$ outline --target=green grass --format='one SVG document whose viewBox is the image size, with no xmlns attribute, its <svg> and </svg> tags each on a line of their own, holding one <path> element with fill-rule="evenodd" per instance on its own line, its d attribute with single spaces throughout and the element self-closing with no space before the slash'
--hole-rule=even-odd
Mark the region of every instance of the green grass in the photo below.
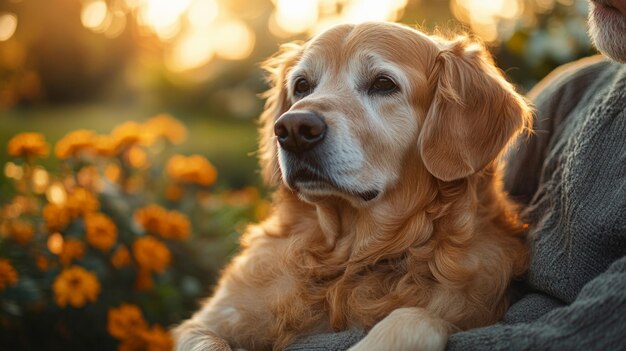
<svg viewBox="0 0 626 351">
<path fill-rule="evenodd" d="M 176 147 L 176 151 L 185 154 L 203 154 L 215 165 L 219 172 L 218 183 L 222 186 L 237 187 L 250 184 L 258 184 L 257 160 L 254 153 L 257 146 L 257 135 L 254 121 L 231 120 L 200 115 L 200 113 L 184 115 L 173 113 L 171 114 L 182 120 L 188 128 L 188 140 L 183 144 Z M 137 107 L 126 108 L 99 104 L 73 105 L 57 107 L 18 109 L 3 112 L 0 118 L 0 164 L 4 165 L 8 158 L 6 151 L 8 140 L 19 132 L 30 131 L 43 133 L 52 145 L 68 132 L 78 129 L 90 129 L 100 133 L 110 132 L 116 125 L 129 120 L 144 120 L 157 113 L 148 113 Z M 49 159 L 42 162 L 46 165 L 54 167 L 54 162 Z"/>
</svg>

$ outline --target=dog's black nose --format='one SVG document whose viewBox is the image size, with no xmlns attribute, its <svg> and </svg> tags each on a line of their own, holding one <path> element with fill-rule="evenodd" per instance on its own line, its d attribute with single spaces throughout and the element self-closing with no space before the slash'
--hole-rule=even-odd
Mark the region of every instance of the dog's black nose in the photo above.
<svg viewBox="0 0 626 351">
<path fill-rule="evenodd" d="M 324 139 L 327 126 L 321 116 L 314 112 L 308 111 L 294 111 L 283 114 L 275 123 L 274 128 L 274 132 L 278 139 L 279 143 L 283 149 L 293 152 L 301 152 L 309 150 Z"/>
</svg>

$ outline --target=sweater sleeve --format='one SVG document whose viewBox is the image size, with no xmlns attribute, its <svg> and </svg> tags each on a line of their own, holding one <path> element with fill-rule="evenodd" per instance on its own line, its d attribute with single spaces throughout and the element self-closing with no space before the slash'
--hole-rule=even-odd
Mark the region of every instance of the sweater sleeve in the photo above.
<svg viewBox="0 0 626 351">
<path fill-rule="evenodd" d="M 524 350 L 617 350 L 626 348 L 626 256 L 613 263 L 608 270 L 585 285 L 574 302 L 566 306 L 554 309 L 533 322 L 514 324 L 500 324 L 455 334 L 450 337 L 447 347 L 447 351 L 462 350 L 505 350 L 509 351 Z"/>
<path fill-rule="evenodd" d="M 529 136 L 523 133 L 509 151 L 506 158 L 505 187 L 510 196 L 522 204 L 527 205 L 537 190 L 540 182 L 541 170 L 550 144 L 559 133 L 561 124 L 578 104 L 590 85 L 609 61 L 601 56 L 593 56 L 564 65 L 554 70 L 531 90 L 528 95 L 534 106 L 534 118 L 532 132 Z"/>
</svg>

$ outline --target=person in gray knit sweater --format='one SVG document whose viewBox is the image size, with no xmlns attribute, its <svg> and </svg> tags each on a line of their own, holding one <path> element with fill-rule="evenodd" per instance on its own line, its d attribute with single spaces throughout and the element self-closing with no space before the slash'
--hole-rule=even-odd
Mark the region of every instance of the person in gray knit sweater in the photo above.
<svg viewBox="0 0 626 351">
<path fill-rule="evenodd" d="M 558 68 L 530 92 L 529 96 L 536 106 L 535 132 L 530 139 L 525 140 L 510 154 L 505 182 L 508 192 L 525 206 L 522 215 L 530 225 L 529 240 L 531 248 L 530 268 L 524 282 L 525 294 L 510 307 L 502 321 L 492 326 L 456 333 L 449 338 L 447 350 L 626 350 L 626 0 L 590 1 L 590 34 L 596 46 L 604 55 L 585 59 Z M 346 350 L 365 335 L 363 331 L 351 330 L 346 332 L 308 336 L 286 350 Z"/>
</svg>

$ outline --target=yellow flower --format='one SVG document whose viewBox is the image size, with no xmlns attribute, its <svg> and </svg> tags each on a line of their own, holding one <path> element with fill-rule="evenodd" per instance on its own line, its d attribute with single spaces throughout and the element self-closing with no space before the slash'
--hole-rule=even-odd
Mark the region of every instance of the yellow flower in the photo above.
<svg viewBox="0 0 626 351">
<path fill-rule="evenodd" d="M 142 125 L 136 122 L 132 121 L 128 121 L 116 127 L 111 133 L 113 140 L 114 149 L 119 152 L 120 150 L 140 142 L 143 140 L 143 135 L 144 131 Z"/>
<path fill-rule="evenodd" d="M 191 224 L 188 218 L 183 214 L 177 211 L 169 211 L 165 217 L 164 217 L 159 230 L 159 234 L 164 238 L 169 239 L 183 240 L 187 239 L 190 233 Z"/>
<path fill-rule="evenodd" d="M 9 285 L 14 287 L 17 283 L 19 275 L 8 260 L 4 259 L 0 259 L 0 290 L 4 289 Z"/>
<path fill-rule="evenodd" d="M 55 155 L 60 159 L 65 159 L 78 156 L 84 152 L 94 152 L 94 141 L 96 137 L 96 133 L 90 130 L 80 129 L 67 134 L 56 143 L 55 148 Z"/>
<path fill-rule="evenodd" d="M 112 220 L 107 216 L 101 213 L 90 213 L 85 216 L 86 239 L 89 244 L 98 249 L 105 252 L 109 250 L 115 243 L 117 239 L 117 228 Z"/>
<path fill-rule="evenodd" d="M 171 259 L 171 254 L 167 246 L 155 238 L 149 236 L 145 236 L 138 239 L 133 243 L 133 247 L 132 249 L 135 260 L 140 267 L 150 271 L 162 272 L 169 266 Z"/>
<path fill-rule="evenodd" d="M 18 134 L 11 139 L 8 144 L 8 154 L 13 157 L 46 157 L 49 152 L 49 145 L 47 144 L 43 135 L 39 133 L 28 132 Z"/>
<path fill-rule="evenodd" d="M 147 329 L 147 324 L 143 317 L 142 312 L 137 306 L 130 304 L 123 304 L 116 308 L 110 308 L 108 311 L 108 318 L 107 329 L 110 335 L 116 339 L 123 340 L 137 337 L 140 332 Z"/>
<path fill-rule="evenodd" d="M 169 351 L 173 349 L 173 340 L 170 334 L 159 325 L 154 325 L 151 329 L 145 330 L 141 333 L 142 338 L 146 344 L 146 351 Z"/>
<path fill-rule="evenodd" d="M 67 227 L 71 220 L 71 215 L 69 210 L 64 206 L 52 203 L 49 203 L 44 206 L 42 213 L 47 228 L 50 233 L 54 232 L 61 231 Z"/>
<path fill-rule="evenodd" d="M 66 205 L 72 216 L 73 217 L 86 214 L 98 210 L 100 206 L 99 202 L 96 196 L 92 193 L 86 189 L 82 188 L 76 188 L 73 192 L 68 195 Z"/>
<path fill-rule="evenodd" d="M 167 114 L 161 114 L 151 118 L 144 124 L 147 132 L 148 138 L 163 138 L 174 144 L 180 144 L 186 139 L 187 133 L 186 127 L 178 120 Z"/>
<path fill-rule="evenodd" d="M 158 233 L 161 227 L 161 223 L 163 219 L 167 214 L 167 211 L 163 208 L 157 205 L 150 205 L 136 210 L 134 214 L 134 219 L 146 232 L 153 233 Z"/>
<path fill-rule="evenodd" d="M 114 267 L 119 269 L 120 268 L 128 266 L 131 264 L 131 259 L 129 250 L 124 245 L 120 245 L 115 251 L 111 257 L 111 262 Z"/>
<path fill-rule="evenodd" d="M 85 249 L 83 244 L 81 241 L 74 239 L 68 239 L 63 242 L 63 245 L 61 251 L 59 255 L 59 259 L 63 265 L 68 265 L 74 260 L 83 258 L 85 253 Z"/>
<path fill-rule="evenodd" d="M 84 306 L 88 301 L 95 302 L 100 292 L 100 284 L 95 274 L 92 273 L 79 266 L 73 266 L 62 271 L 55 279 L 52 286 L 54 294 L 55 302 L 61 307 L 66 307 L 68 304 L 76 308 Z"/>
<path fill-rule="evenodd" d="M 19 244 L 24 245 L 31 241 L 34 234 L 34 230 L 31 224 L 27 222 L 19 220 L 11 222 L 8 227 L 10 237 Z"/>
<path fill-rule="evenodd" d="M 168 162 L 166 166 L 166 171 L 169 177 L 175 181 L 183 183 L 195 183 L 206 186 L 213 184 L 216 180 L 217 176 L 217 172 L 212 164 L 205 158 L 199 155 L 194 155 L 187 157 L 180 155 L 174 155 Z"/>
</svg>

